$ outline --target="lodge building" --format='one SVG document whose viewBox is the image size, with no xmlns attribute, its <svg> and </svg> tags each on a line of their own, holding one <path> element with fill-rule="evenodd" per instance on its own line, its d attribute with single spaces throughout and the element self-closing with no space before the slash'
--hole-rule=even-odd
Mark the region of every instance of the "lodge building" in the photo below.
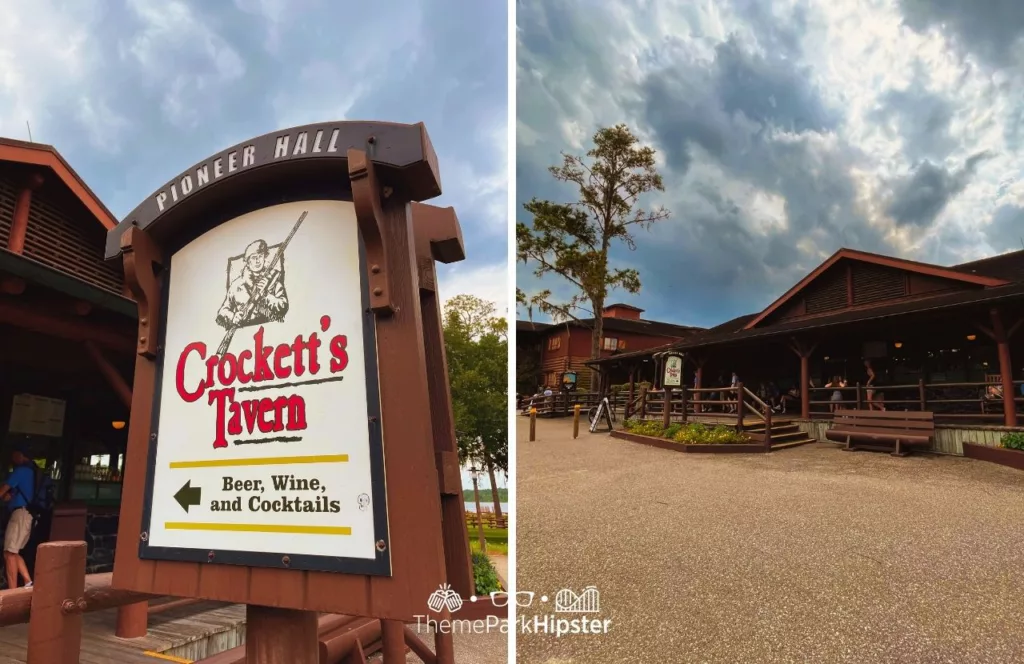
<svg viewBox="0 0 1024 664">
<path fill-rule="evenodd" d="M 56 506 L 52 516 L 38 523 L 25 555 L 30 567 L 39 542 L 56 539 L 86 540 L 89 546 L 87 572 L 111 571 L 121 497 L 121 477 L 126 447 L 137 324 L 137 305 L 126 291 L 121 263 L 104 261 L 105 236 L 118 221 L 52 146 L 0 138 L 0 400 L 0 423 L 5 429 L 0 445 L 0 477 L 7 476 L 13 445 L 22 444 L 53 479 Z"/>
<path fill-rule="evenodd" d="M 604 385 L 624 375 L 635 384 L 643 381 L 660 390 L 660 361 L 670 352 L 684 356 L 684 385 L 693 388 L 727 387 L 733 371 L 752 392 L 772 383 L 783 393 L 794 388 L 799 392 L 796 414 L 803 430 L 823 441 L 832 417 L 830 380 L 841 376 L 848 385 L 841 391 L 845 408 L 862 407 L 868 377 L 866 363 L 871 364 L 888 410 L 931 410 L 938 424 L 934 451 L 961 455 L 963 441 L 995 446 L 1005 432 L 1019 427 L 1024 391 L 1024 250 L 948 267 L 842 248 L 760 312 L 744 315 L 673 343 L 587 362 L 609 377 Z"/>
</svg>

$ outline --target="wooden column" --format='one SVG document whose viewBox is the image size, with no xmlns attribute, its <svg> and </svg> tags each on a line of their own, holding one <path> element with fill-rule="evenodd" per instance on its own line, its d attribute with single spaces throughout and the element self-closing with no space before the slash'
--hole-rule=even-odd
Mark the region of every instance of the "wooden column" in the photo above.
<svg viewBox="0 0 1024 664">
<path fill-rule="evenodd" d="M 23 253 L 31 205 L 32 193 L 42 185 L 43 181 L 42 175 L 35 173 L 30 176 L 18 195 L 15 205 L 7 248 L 11 252 L 19 255 Z"/>
<path fill-rule="evenodd" d="M 249 604 L 246 608 L 246 631 L 245 664 L 319 664 L 319 647 L 317 613 L 310 611 L 301 611 L 260 606 Z"/>
<path fill-rule="evenodd" d="M 809 359 L 816 348 L 817 344 L 806 344 L 796 339 L 792 339 L 790 346 L 791 350 L 800 357 L 800 384 L 801 406 L 801 419 L 810 419 L 810 398 Z"/>
<path fill-rule="evenodd" d="M 420 307 L 423 324 L 424 348 L 430 404 L 430 421 L 440 493 L 446 576 L 446 581 L 464 598 L 476 593 L 465 513 L 465 508 L 448 377 L 448 367 L 444 342 L 441 304 L 436 289 L 437 283 L 435 261 L 449 263 L 464 260 L 463 242 L 459 223 L 454 210 L 416 203 L 410 203 L 415 245 Z M 495 501 L 500 514 L 500 503 L 494 488 Z M 493 488 L 493 470 L 488 463 Z"/>
<path fill-rule="evenodd" d="M 114 391 L 125 405 L 130 409 L 132 401 L 132 394 L 131 389 L 116 368 L 107 359 L 93 341 L 86 341 L 84 344 L 88 354 L 100 372 L 110 384 Z"/>
<path fill-rule="evenodd" d="M 1015 391 L 1013 385 L 1013 373 L 1009 342 L 1013 335 L 1024 321 L 1024 318 L 1018 320 L 1007 329 L 1000 311 L 996 307 L 990 310 L 991 329 L 979 323 L 975 326 L 996 343 L 999 363 L 1004 406 L 1004 424 L 1008 427 L 1016 427 L 1018 421 L 1015 402 Z"/>
</svg>

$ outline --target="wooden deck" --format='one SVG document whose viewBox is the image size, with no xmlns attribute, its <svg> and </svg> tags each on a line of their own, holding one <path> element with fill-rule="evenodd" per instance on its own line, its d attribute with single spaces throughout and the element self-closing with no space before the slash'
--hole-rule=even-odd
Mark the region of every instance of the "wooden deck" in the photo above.
<svg viewBox="0 0 1024 664">
<path fill-rule="evenodd" d="M 150 616 L 148 636 L 137 639 L 121 639 L 114 636 L 117 609 L 84 614 L 83 627 L 80 664 L 159 664 L 163 662 L 191 662 L 244 643 L 245 629 L 245 606 L 216 602 L 204 602 L 172 609 Z M 0 664 L 22 664 L 26 663 L 27 624 L 0 628 Z"/>
</svg>

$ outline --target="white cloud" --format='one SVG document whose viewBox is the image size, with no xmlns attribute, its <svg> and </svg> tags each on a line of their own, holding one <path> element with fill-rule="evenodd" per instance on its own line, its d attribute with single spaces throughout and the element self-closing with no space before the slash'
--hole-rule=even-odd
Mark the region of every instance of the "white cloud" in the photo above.
<svg viewBox="0 0 1024 664">
<path fill-rule="evenodd" d="M 497 315 L 504 316 L 508 310 L 510 281 L 509 269 L 505 263 L 476 266 L 465 268 L 460 263 L 446 266 L 438 264 L 438 285 L 443 304 L 456 295 L 469 294 L 494 303 Z"/>
</svg>

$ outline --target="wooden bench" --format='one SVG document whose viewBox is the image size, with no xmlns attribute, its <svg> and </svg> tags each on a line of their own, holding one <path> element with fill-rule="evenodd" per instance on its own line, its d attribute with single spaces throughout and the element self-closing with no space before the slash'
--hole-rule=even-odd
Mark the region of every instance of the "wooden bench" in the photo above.
<svg viewBox="0 0 1024 664">
<path fill-rule="evenodd" d="M 914 412 L 867 410 L 844 410 L 835 412 L 833 427 L 826 431 L 826 438 L 836 442 L 845 443 L 847 452 L 857 449 L 870 449 L 886 451 L 893 450 L 892 454 L 896 456 L 904 456 L 908 453 L 906 448 L 917 446 L 931 446 L 935 429 L 933 412 Z"/>
</svg>

